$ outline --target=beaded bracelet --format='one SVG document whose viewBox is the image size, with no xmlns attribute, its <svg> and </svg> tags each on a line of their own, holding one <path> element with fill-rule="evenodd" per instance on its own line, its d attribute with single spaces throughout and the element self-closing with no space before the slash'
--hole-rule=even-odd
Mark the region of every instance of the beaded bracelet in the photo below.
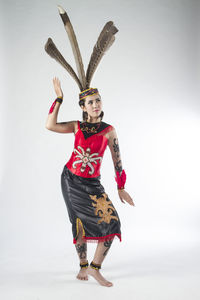
<svg viewBox="0 0 200 300">
<path fill-rule="evenodd" d="M 61 104 L 63 102 L 63 98 L 61 97 L 57 97 L 54 101 L 50 108 L 49 112 L 47 113 L 51 114 L 53 111 L 57 102 L 59 102 Z"/>
<path fill-rule="evenodd" d="M 86 262 L 81 262 L 80 265 L 81 269 L 89 267 L 88 266 L 88 261 Z"/>
<path fill-rule="evenodd" d="M 57 97 L 56 100 L 56 102 L 59 102 L 61 104 L 63 102 L 63 98 L 61 97 Z"/>
<path fill-rule="evenodd" d="M 97 264 L 92 261 L 90 264 L 90 267 L 97 270 L 101 269 L 101 264 Z"/>
</svg>

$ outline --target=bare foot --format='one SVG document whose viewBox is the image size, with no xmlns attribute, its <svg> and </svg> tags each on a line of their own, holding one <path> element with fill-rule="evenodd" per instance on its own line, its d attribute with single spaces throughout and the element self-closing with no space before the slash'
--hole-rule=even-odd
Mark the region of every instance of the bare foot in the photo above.
<svg viewBox="0 0 200 300">
<path fill-rule="evenodd" d="M 82 270 L 81 268 L 77 276 L 76 277 L 77 279 L 82 280 L 88 280 L 87 269 L 83 268 Z"/>
<path fill-rule="evenodd" d="M 99 270 L 94 269 L 89 266 L 88 265 L 87 272 L 88 274 L 92 276 L 98 281 L 100 285 L 109 287 L 113 286 L 113 283 L 108 281 L 103 277 L 99 271 Z"/>
</svg>

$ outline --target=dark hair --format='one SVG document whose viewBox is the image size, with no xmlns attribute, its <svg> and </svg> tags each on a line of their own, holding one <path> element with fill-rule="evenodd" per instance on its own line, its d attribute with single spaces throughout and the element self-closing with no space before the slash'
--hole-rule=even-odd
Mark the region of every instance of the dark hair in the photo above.
<svg viewBox="0 0 200 300">
<path fill-rule="evenodd" d="M 88 118 L 88 113 L 83 111 L 82 114 L 82 118 L 84 122 L 86 122 Z M 82 107 L 80 106 L 85 106 L 85 99 L 81 99 L 80 101 L 79 99 L 79 106 Z M 104 114 L 104 113 L 102 110 L 101 113 L 99 116 L 101 119 L 102 121 Z"/>
</svg>

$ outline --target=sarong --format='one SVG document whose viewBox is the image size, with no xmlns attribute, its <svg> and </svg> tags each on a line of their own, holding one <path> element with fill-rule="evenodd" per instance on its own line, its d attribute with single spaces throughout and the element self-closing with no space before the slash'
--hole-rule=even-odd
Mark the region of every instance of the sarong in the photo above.
<svg viewBox="0 0 200 300">
<path fill-rule="evenodd" d="M 78 176 L 70 171 L 65 164 L 61 176 L 61 187 L 68 213 L 70 221 L 72 225 L 73 243 L 76 244 L 79 231 L 79 222 L 83 231 L 82 239 L 86 242 L 100 242 L 112 240 L 117 236 L 121 242 L 121 223 L 117 212 L 112 202 L 106 193 L 100 181 L 101 175 L 94 178 L 87 178 Z"/>
</svg>

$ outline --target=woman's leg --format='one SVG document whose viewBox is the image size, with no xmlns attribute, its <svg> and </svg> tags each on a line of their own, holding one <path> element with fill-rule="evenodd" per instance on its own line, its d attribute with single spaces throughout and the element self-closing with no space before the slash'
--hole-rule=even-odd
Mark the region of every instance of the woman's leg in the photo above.
<svg viewBox="0 0 200 300">
<path fill-rule="evenodd" d="M 80 264 L 83 264 L 87 262 L 87 245 L 82 239 L 82 234 L 83 234 L 81 226 L 79 222 L 79 233 L 77 239 L 77 243 L 75 245 L 76 250 L 80 260 Z M 87 268 L 81 268 L 77 276 L 77 279 L 84 280 L 88 280 L 87 272 Z"/>
<path fill-rule="evenodd" d="M 101 274 L 98 268 L 98 266 L 100 267 L 111 246 L 113 239 L 112 240 L 98 243 L 94 256 L 93 261 L 92 260 L 93 265 L 97 265 L 97 269 L 92 268 L 91 264 L 88 268 L 88 274 L 94 277 L 101 285 L 111 287 L 113 284 L 105 279 Z"/>
</svg>

